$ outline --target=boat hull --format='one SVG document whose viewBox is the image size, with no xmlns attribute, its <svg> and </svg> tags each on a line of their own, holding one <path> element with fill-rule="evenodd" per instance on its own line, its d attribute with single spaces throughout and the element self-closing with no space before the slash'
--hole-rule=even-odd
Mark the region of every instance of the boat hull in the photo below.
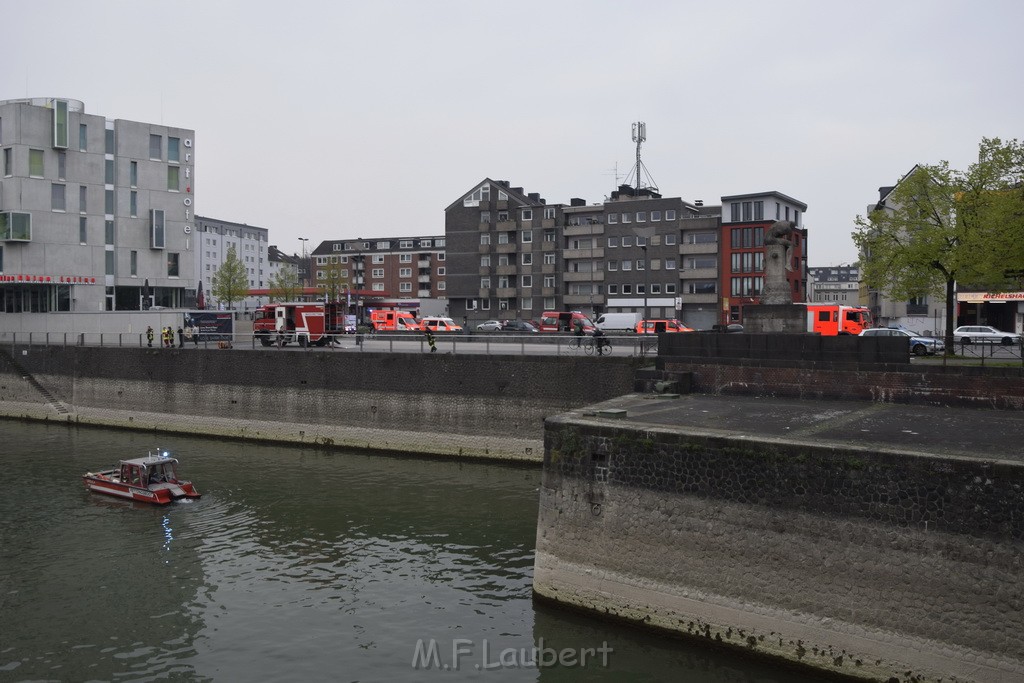
<svg viewBox="0 0 1024 683">
<path fill-rule="evenodd" d="M 182 482 L 154 484 L 148 487 L 135 486 L 118 481 L 105 473 L 90 473 L 83 476 L 84 483 L 87 489 L 93 492 L 138 501 L 161 505 L 165 505 L 182 498 L 196 498 L 201 497 L 191 482 Z"/>
</svg>

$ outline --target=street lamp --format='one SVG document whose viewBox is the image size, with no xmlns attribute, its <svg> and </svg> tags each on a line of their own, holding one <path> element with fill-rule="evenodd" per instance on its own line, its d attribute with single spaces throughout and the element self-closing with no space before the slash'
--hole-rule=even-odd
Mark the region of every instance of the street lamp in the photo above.
<svg viewBox="0 0 1024 683">
<path fill-rule="evenodd" d="M 307 259 L 306 243 L 308 242 L 308 238 L 301 238 L 300 236 L 299 240 L 302 244 L 302 258 L 300 264 L 300 266 L 303 277 L 301 278 L 304 291 L 305 289 L 308 283 L 308 278 L 309 266 Z M 305 296 L 305 291 L 303 293 Z"/>
</svg>

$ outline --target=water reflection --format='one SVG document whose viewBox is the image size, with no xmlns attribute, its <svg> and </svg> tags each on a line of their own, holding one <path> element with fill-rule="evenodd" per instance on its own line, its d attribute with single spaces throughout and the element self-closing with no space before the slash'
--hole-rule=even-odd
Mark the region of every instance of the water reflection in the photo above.
<svg viewBox="0 0 1024 683">
<path fill-rule="evenodd" d="M 15 624 L 0 644 L 0 673 L 13 679 L 90 680 L 230 680 L 387 681 L 488 679 L 502 681 L 685 680 L 697 683 L 803 681 L 627 628 L 532 603 L 531 584 L 539 471 L 442 461 L 376 457 L 174 437 L 159 443 L 181 461 L 182 475 L 195 481 L 203 498 L 162 508 L 86 493 L 79 475 L 125 457 L 137 457 L 155 447 L 152 435 L 0 421 L 0 439 L 11 446 L 5 458 L 18 479 L 0 479 L 0 563 L 5 624 Z M 554 648 L 611 646 L 614 650 L 607 667 L 531 667 L 518 658 L 512 667 L 481 670 L 507 648 L 529 652 L 540 641 Z M 473 651 L 458 672 L 413 667 L 417 645 L 438 647 L 438 663 L 451 664 L 453 642 Z"/>
</svg>

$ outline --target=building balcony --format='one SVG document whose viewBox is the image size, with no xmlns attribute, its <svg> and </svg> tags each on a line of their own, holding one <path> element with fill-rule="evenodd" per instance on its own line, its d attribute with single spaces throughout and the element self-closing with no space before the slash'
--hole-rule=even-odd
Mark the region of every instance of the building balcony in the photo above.
<svg viewBox="0 0 1024 683">
<path fill-rule="evenodd" d="M 491 223 L 487 222 L 480 222 L 477 229 L 481 232 L 488 232 L 492 227 Z"/>
<path fill-rule="evenodd" d="M 422 289 L 418 291 L 417 296 L 421 298 L 432 298 L 432 293 L 430 289 Z"/>
<path fill-rule="evenodd" d="M 422 275 L 418 276 L 418 283 L 428 283 L 431 281 L 429 275 Z"/>
<path fill-rule="evenodd" d="M 479 275 L 485 276 L 493 274 L 492 268 L 488 266 L 481 266 L 478 271 Z"/>
<path fill-rule="evenodd" d="M 417 268 L 425 268 L 429 269 L 431 266 L 431 261 L 428 259 L 420 259 L 417 264 Z"/>
<path fill-rule="evenodd" d="M 496 250 L 498 254 L 506 253 L 516 253 L 518 245 L 515 243 L 509 243 L 507 244 L 500 244 L 496 245 Z"/>
<path fill-rule="evenodd" d="M 554 287 L 541 287 L 541 297 L 551 297 L 556 296 L 558 290 Z"/>
<path fill-rule="evenodd" d="M 514 298 L 517 296 L 516 289 L 512 287 L 506 288 L 496 288 L 496 296 L 499 298 Z"/>
<path fill-rule="evenodd" d="M 718 280 L 718 268 L 696 268 L 694 269 L 682 269 L 678 272 L 681 279 L 687 279 Z M 749 273 L 746 275 L 753 275 L 755 274 Z"/>
<path fill-rule="evenodd" d="M 572 306 L 573 307 L 583 305 L 588 306 L 592 303 L 596 305 L 604 305 L 604 295 L 592 294 L 585 294 L 573 295 L 565 294 L 562 298 L 564 304 L 568 307 Z"/>
<path fill-rule="evenodd" d="M 481 244 L 478 249 L 478 253 L 485 254 L 492 253 L 492 245 L 488 244 Z"/>
<path fill-rule="evenodd" d="M 602 270 L 601 272 L 565 272 L 563 275 L 563 282 L 604 282 L 605 278 L 605 274 Z"/>
<path fill-rule="evenodd" d="M 552 274 L 556 272 L 556 264 L 541 264 L 541 274 Z"/>
<path fill-rule="evenodd" d="M 541 220 L 541 228 L 552 228 L 556 227 L 555 219 L 549 218 L 545 218 Z"/>
<path fill-rule="evenodd" d="M 492 292 L 490 288 L 479 288 L 477 297 L 483 299 L 487 299 L 492 296 Z"/>
<path fill-rule="evenodd" d="M 603 223 L 593 223 L 595 224 L 575 225 L 568 225 L 563 228 L 563 234 L 566 236 L 577 236 L 604 235 L 605 227 Z"/>
<path fill-rule="evenodd" d="M 498 265 L 496 268 L 496 275 L 513 275 L 517 273 L 517 266 L 514 264 L 508 264 L 506 265 Z"/>
<path fill-rule="evenodd" d="M 600 259 L 604 258 L 604 247 L 594 247 L 596 248 L 582 249 L 565 249 L 562 256 L 566 259 Z"/>
<path fill-rule="evenodd" d="M 496 210 L 508 210 L 508 200 L 495 200 L 495 206 Z"/>
<path fill-rule="evenodd" d="M 557 251 L 558 247 L 557 243 L 552 241 L 543 241 L 541 244 L 541 252 L 550 252 Z"/>
<path fill-rule="evenodd" d="M 717 304 L 719 300 L 717 293 L 703 294 L 692 294 L 684 293 L 678 296 L 683 304 Z"/>
<path fill-rule="evenodd" d="M 691 244 L 683 243 L 679 245 L 679 253 L 682 255 L 707 254 L 717 254 L 719 250 L 719 246 L 717 242 L 713 243 L 707 243 Z"/>
<path fill-rule="evenodd" d="M 500 232 L 513 232 L 518 230 L 518 226 L 515 220 L 507 220 L 505 221 L 499 221 L 496 226 L 496 230 Z"/>
</svg>

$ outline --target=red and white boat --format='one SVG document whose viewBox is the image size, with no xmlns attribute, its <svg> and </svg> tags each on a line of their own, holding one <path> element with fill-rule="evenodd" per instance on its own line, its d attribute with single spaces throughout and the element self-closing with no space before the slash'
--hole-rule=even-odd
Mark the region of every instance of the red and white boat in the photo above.
<svg viewBox="0 0 1024 683">
<path fill-rule="evenodd" d="M 178 479 L 177 470 L 178 461 L 165 452 L 155 455 L 150 453 L 147 457 L 127 460 L 121 460 L 117 468 L 103 471 L 86 473 L 83 477 L 86 488 L 92 491 L 142 502 L 148 502 L 156 504 L 167 504 L 178 499 L 196 498 L 200 496 L 191 481 Z"/>
</svg>

